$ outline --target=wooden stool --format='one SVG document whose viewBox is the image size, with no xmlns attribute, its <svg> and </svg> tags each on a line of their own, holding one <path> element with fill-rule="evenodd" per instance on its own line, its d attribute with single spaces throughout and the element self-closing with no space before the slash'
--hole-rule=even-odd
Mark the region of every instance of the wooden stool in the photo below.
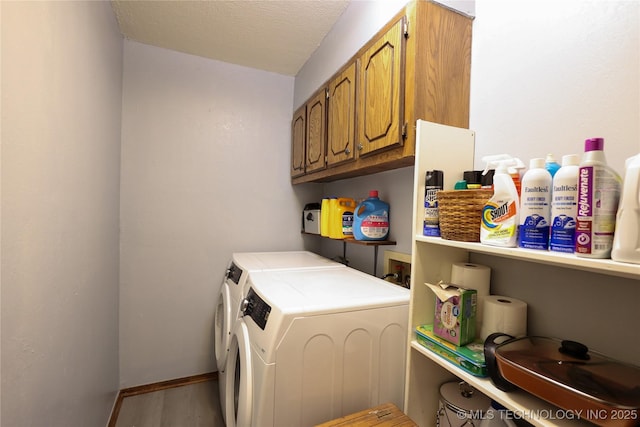
<svg viewBox="0 0 640 427">
<path fill-rule="evenodd" d="M 417 427 L 419 426 L 392 403 L 386 403 L 381 405 L 371 408 L 327 422 L 320 424 L 315 427 L 344 427 L 348 426 L 363 427 Z"/>
</svg>

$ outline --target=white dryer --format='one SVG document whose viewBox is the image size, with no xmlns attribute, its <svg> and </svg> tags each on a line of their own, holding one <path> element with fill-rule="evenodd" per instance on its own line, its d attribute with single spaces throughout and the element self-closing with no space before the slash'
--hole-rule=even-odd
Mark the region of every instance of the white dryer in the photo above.
<svg viewBox="0 0 640 427">
<path fill-rule="evenodd" d="M 226 364 L 230 339 L 238 316 L 240 305 L 246 294 L 245 285 L 251 272 L 270 270 L 306 269 L 341 268 L 346 268 L 344 265 L 308 251 L 288 251 L 284 252 L 268 252 L 234 253 L 225 273 L 215 313 L 214 328 L 214 349 L 218 373 L 219 391 L 223 415 L 226 420 L 226 396 L 225 392 L 226 370 Z"/>
<path fill-rule="evenodd" d="M 251 273 L 247 283 L 248 293 L 243 305 L 245 315 L 237 321 L 230 343 L 226 381 L 227 427 L 265 427 L 310 426 L 387 402 L 403 407 L 405 354 L 407 337 L 409 290 L 347 267 L 343 269 L 264 272 Z"/>
</svg>

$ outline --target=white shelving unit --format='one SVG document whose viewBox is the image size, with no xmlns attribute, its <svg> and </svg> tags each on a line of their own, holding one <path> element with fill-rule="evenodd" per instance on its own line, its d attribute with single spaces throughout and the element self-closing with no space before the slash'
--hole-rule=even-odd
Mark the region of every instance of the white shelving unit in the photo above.
<svg viewBox="0 0 640 427">
<path fill-rule="evenodd" d="M 466 251 L 532 262 L 585 271 L 589 271 L 606 275 L 636 279 L 640 279 L 640 265 L 616 262 L 609 259 L 592 259 L 579 257 L 574 254 L 569 254 L 519 248 L 514 248 L 494 247 L 477 243 L 445 240 L 440 238 L 427 237 L 420 234 L 415 236 L 415 241 L 423 243 L 458 248 Z"/>
<path fill-rule="evenodd" d="M 640 280 L 640 266 L 605 260 L 581 258 L 574 255 L 514 248 L 493 247 L 475 243 L 452 241 L 422 235 L 422 226 L 425 174 L 427 170 L 440 169 L 444 171 L 445 188 L 453 188 L 453 183 L 461 177 L 462 171 L 473 169 L 474 135 L 472 131 L 460 129 L 418 121 L 414 190 L 411 293 L 404 412 L 421 426 L 435 426 L 439 397 L 439 388 L 442 383 L 458 379 L 465 380 L 484 394 L 512 410 L 516 416 L 520 416 L 535 426 L 593 426 L 584 420 L 573 419 L 564 411 L 524 391 L 503 392 L 496 388 L 488 378 L 475 377 L 449 363 L 421 345 L 415 338 L 415 327 L 433 322 L 434 294 L 424 283 L 436 283 L 440 280 L 449 281 L 452 263 L 468 262 L 471 254 L 489 255 L 505 262 L 513 260 L 544 264 L 565 269 L 593 272 L 616 278 Z"/>
</svg>

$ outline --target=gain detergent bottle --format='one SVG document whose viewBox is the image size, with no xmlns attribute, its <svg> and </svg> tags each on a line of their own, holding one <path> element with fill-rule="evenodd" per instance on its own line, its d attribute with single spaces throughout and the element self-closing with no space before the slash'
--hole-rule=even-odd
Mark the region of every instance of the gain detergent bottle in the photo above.
<svg viewBox="0 0 640 427">
<path fill-rule="evenodd" d="M 353 227 L 353 235 L 356 240 L 385 240 L 389 233 L 389 204 L 379 199 L 377 190 L 370 190 L 368 198 L 361 202 L 356 208 L 354 212 Z"/>
</svg>

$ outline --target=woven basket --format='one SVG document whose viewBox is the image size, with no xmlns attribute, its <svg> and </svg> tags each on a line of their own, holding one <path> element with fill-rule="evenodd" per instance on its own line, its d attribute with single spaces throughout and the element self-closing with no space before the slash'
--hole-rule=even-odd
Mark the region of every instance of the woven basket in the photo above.
<svg viewBox="0 0 640 427">
<path fill-rule="evenodd" d="M 480 229 L 482 210 L 485 204 L 493 194 L 492 190 L 477 189 L 479 190 L 464 190 L 442 191 L 437 192 L 440 234 L 443 239 L 459 241 L 474 242 L 480 242 Z"/>
</svg>

